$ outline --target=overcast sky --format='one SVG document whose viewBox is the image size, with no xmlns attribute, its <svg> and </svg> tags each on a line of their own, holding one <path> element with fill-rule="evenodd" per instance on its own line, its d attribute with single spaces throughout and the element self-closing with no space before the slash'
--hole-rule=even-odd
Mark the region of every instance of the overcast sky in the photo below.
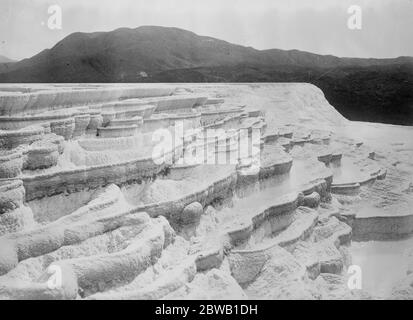
<svg viewBox="0 0 413 320">
<path fill-rule="evenodd" d="M 260 49 L 278 48 L 283 49 L 297 49 L 322 54 L 355 57 L 395 57 L 403 55 L 413 56 L 413 0 L 217 0 L 33 0 L 0 0 L 0 54 L 15 59 L 30 57 L 46 48 L 50 48 L 60 40 L 72 32 L 108 31 L 121 27 L 129 27 L 133 28 L 143 25 L 173 26 L 189 30 L 201 35 L 211 36 L 231 42 Z M 62 9 L 62 30 L 50 30 L 47 26 L 48 16 L 48 6 L 58 4 Z M 359 5 L 362 10 L 362 30 L 350 30 L 347 26 L 347 21 L 350 16 L 347 10 L 352 5 Z"/>
</svg>

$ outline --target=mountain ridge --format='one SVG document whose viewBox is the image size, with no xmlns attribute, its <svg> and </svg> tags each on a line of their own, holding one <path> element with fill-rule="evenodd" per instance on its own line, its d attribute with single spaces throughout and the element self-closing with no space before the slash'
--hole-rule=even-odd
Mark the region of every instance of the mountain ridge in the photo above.
<svg viewBox="0 0 413 320">
<path fill-rule="evenodd" d="M 0 72 L 0 82 L 8 81 L 17 82 L 23 81 L 36 82 L 87 82 L 91 77 L 104 82 L 131 81 L 142 71 L 148 74 L 176 69 L 203 67 L 212 67 L 244 64 L 260 66 L 264 65 L 275 66 L 289 65 L 310 68 L 326 68 L 352 66 L 368 66 L 380 64 L 395 64 L 405 62 L 413 62 L 413 57 L 399 57 L 390 59 L 360 58 L 342 58 L 331 55 L 320 55 L 295 49 L 291 50 L 272 49 L 260 50 L 235 44 L 222 40 L 205 36 L 200 36 L 184 29 L 152 26 L 143 26 L 135 28 L 120 28 L 107 32 L 95 32 L 91 33 L 77 32 L 68 35 L 49 49 L 44 50 L 30 58 L 16 62 L 7 72 Z M 57 68 L 58 72 L 51 70 Z"/>
<path fill-rule="evenodd" d="M 208 36 L 201 36 L 183 29 L 154 26 L 142 26 L 135 28 L 119 28 L 112 31 L 87 33 L 79 32 L 72 33 L 55 44 L 52 48 L 44 50 L 30 58 L 9 64 L 0 64 L 0 82 L 207 82 L 308 82 L 319 86 L 324 92 L 328 100 L 345 116 L 353 120 L 372 121 L 413 125 L 413 90 L 408 88 L 413 88 L 413 57 L 404 56 L 384 59 L 370 58 L 349 58 L 330 55 L 320 55 L 305 51 L 273 49 L 260 50 L 235 44 Z"/>
<path fill-rule="evenodd" d="M 0 55 L 0 63 L 13 63 L 17 61 L 15 60 L 11 59 L 3 55 Z"/>
</svg>

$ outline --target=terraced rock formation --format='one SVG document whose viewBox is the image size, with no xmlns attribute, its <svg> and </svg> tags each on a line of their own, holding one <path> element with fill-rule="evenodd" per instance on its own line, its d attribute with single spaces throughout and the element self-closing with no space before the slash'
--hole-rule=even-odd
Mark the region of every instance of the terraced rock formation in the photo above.
<svg viewBox="0 0 413 320">
<path fill-rule="evenodd" d="M 364 142 L 362 124 L 353 124 L 341 117 L 325 100 L 320 90 L 307 84 L 219 85 L 104 85 L 37 85 L 0 96 L 0 298 L 7 299 L 328 299 L 412 298 L 411 292 L 404 289 L 410 282 L 401 276 L 383 296 L 374 290 L 350 286 L 354 242 L 402 239 L 410 243 L 413 224 L 411 211 L 391 212 L 384 207 L 410 203 L 413 192 L 408 188 L 392 194 L 392 188 L 407 181 L 406 172 L 413 167 L 411 152 L 397 165 L 389 164 L 391 154 Z M 397 168 L 402 163 L 411 167 Z M 376 210 L 364 210 L 376 206 Z"/>
</svg>

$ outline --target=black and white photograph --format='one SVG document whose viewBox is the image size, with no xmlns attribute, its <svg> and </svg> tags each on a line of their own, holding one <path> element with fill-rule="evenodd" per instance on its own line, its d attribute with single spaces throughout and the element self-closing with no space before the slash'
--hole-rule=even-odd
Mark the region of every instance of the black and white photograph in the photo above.
<svg viewBox="0 0 413 320">
<path fill-rule="evenodd" d="M 155 300 L 154 305 L 133 301 L 155 317 L 197 318 L 202 315 L 263 316 L 260 300 L 281 300 L 413 300 L 413 0 L 0 0 L 0 300 Z"/>
</svg>

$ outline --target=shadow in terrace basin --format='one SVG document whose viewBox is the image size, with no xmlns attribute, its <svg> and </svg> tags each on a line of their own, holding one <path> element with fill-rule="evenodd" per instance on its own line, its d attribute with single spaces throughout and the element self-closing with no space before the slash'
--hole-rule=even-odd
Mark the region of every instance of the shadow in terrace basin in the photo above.
<svg viewBox="0 0 413 320">
<path fill-rule="evenodd" d="M 352 242 L 350 249 L 353 265 L 357 265 L 361 267 L 362 275 L 362 289 L 367 291 L 378 297 L 386 297 L 390 296 L 391 290 L 395 283 L 406 277 L 408 266 L 408 257 L 409 249 L 413 248 L 413 237 L 395 241 L 379 241 L 357 242 Z"/>
<path fill-rule="evenodd" d="M 222 224 L 230 226 L 237 222 L 250 219 L 256 214 L 264 210 L 269 207 L 273 206 L 277 199 L 280 199 L 294 193 L 298 193 L 306 189 L 310 182 L 322 177 L 326 175 L 326 167 L 320 162 L 307 162 L 299 160 L 294 160 L 290 171 L 281 175 L 276 175 L 249 185 L 238 185 L 238 196 L 233 199 L 232 207 L 222 209 L 220 213 Z"/>
<path fill-rule="evenodd" d="M 69 194 L 59 194 L 52 196 L 48 197 L 44 197 L 40 199 L 36 199 L 28 202 L 27 205 L 32 209 L 34 220 L 39 223 L 49 223 L 54 221 L 62 217 L 70 214 L 85 205 L 90 201 L 98 194 L 101 189 L 97 190 L 82 190 L 82 191 Z"/>
</svg>

